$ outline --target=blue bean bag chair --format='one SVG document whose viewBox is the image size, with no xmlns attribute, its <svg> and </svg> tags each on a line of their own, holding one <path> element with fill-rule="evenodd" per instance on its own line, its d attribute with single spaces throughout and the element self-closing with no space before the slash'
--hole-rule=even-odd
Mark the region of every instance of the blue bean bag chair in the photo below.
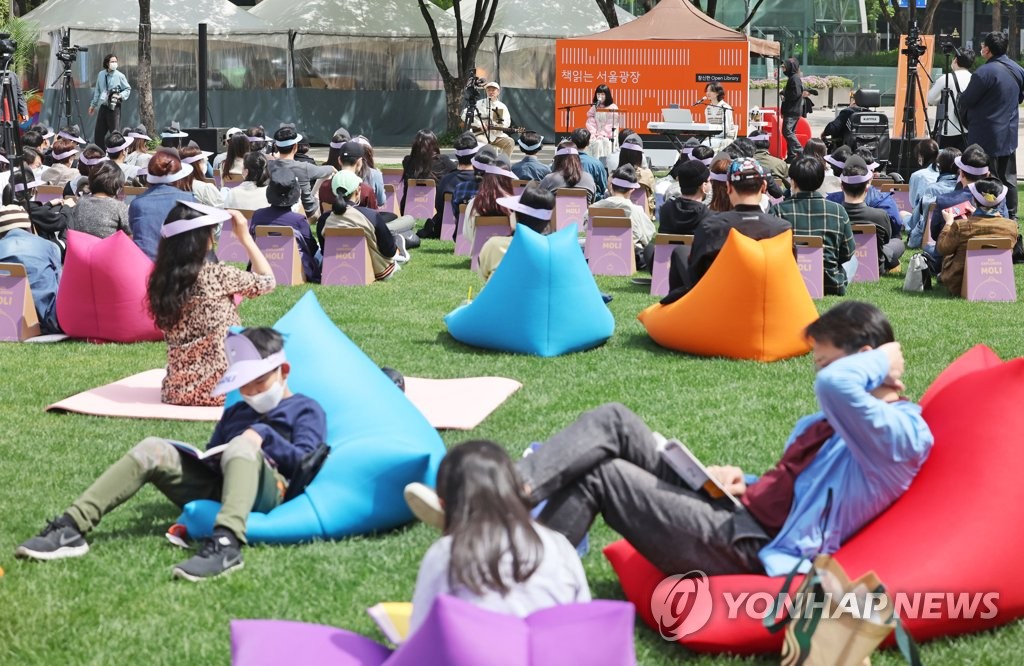
<svg viewBox="0 0 1024 666">
<path fill-rule="evenodd" d="M 331 452 L 319 473 L 302 494 L 265 514 L 253 513 L 248 517 L 247 536 L 250 542 L 293 543 L 318 539 L 331 539 L 393 528 L 413 519 L 401 493 L 407 483 L 416 481 L 434 486 L 437 468 L 446 451 L 437 432 L 386 375 L 327 317 L 313 293 L 309 291 L 274 327 L 285 336 L 285 350 L 291 366 L 289 388 L 318 400 L 327 415 L 327 437 Z M 187 504 L 179 520 L 194 538 L 210 535 L 220 503 L 201 499 Z M 228 406 L 239 399 L 237 391 L 227 397 Z"/>
<path fill-rule="evenodd" d="M 601 344 L 613 334 L 615 321 L 603 300 L 578 244 L 576 226 L 572 225 L 545 237 L 520 224 L 503 260 L 484 288 L 473 302 L 454 310 L 444 318 L 451 336 L 467 345 L 503 351 L 550 357 L 591 348 Z"/>
</svg>

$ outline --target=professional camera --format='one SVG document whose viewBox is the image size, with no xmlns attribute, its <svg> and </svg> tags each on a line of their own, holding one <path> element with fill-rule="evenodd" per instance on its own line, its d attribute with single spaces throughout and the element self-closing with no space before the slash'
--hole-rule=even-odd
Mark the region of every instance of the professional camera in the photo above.
<svg viewBox="0 0 1024 666">
<path fill-rule="evenodd" d="M 17 47 L 15 42 L 9 33 L 0 33 L 0 61 L 5 62 L 13 58 Z"/>
<path fill-rule="evenodd" d="M 88 48 L 75 45 L 70 45 L 70 29 L 61 36 L 61 46 L 56 55 L 59 60 L 67 66 L 76 61 L 79 52 L 88 52 Z"/>
<path fill-rule="evenodd" d="M 910 66 L 916 67 L 920 59 L 925 53 L 927 48 L 921 41 L 919 28 L 916 20 L 912 23 L 905 40 L 905 48 L 900 52 L 908 56 Z"/>
<path fill-rule="evenodd" d="M 939 47 L 942 53 L 946 55 L 951 55 L 955 52 L 957 47 L 950 41 L 940 42 Z"/>
<path fill-rule="evenodd" d="M 485 79 L 477 76 L 475 68 L 471 68 L 468 72 L 463 94 L 463 101 L 466 106 L 470 106 L 475 105 L 477 101 L 481 98 L 481 90 L 486 83 Z"/>
<path fill-rule="evenodd" d="M 107 105 L 112 110 L 116 110 L 120 105 L 122 100 L 121 97 L 121 93 L 124 89 L 120 86 L 114 86 L 108 90 L 108 96 Z"/>
</svg>

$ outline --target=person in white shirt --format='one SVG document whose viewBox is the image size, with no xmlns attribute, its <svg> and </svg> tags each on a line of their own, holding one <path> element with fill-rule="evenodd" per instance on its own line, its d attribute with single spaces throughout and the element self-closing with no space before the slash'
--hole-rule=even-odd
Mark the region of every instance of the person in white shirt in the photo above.
<svg viewBox="0 0 1024 666">
<path fill-rule="evenodd" d="M 561 604 L 591 601 L 591 594 L 579 556 L 564 536 L 532 520 L 521 481 L 506 451 L 495 442 L 478 440 L 463 443 L 452 449 L 442 461 L 437 475 L 437 494 L 421 484 L 410 484 L 405 491 L 406 500 L 421 519 L 429 512 L 432 526 L 443 529 L 443 536 L 429 548 L 421 563 L 414 591 L 410 635 L 422 625 L 437 597 L 444 594 L 462 599 L 489 610 L 524 617 L 535 611 Z M 425 512 L 416 505 L 421 501 L 427 501 L 433 510 Z"/>
<path fill-rule="evenodd" d="M 498 100 L 500 85 L 492 80 L 485 85 L 486 96 L 478 101 L 476 105 L 478 116 L 473 119 L 472 127 L 480 144 L 489 143 L 506 153 L 510 160 L 515 143 L 504 131 L 512 127 L 511 117 L 507 106 Z"/>
<path fill-rule="evenodd" d="M 256 150 L 246 154 L 243 160 L 243 182 L 235 187 L 220 189 L 225 208 L 247 211 L 255 211 L 269 206 L 266 193 L 269 180 L 268 162 L 266 156 Z"/>
<path fill-rule="evenodd" d="M 945 108 L 945 120 L 940 124 L 939 133 L 939 148 L 955 147 L 961 150 L 966 149 L 966 132 L 957 110 L 956 102 L 961 92 L 965 90 L 971 79 L 970 69 L 973 65 L 975 58 L 975 52 L 969 48 L 959 50 L 951 65 L 952 71 L 935 81 L 930 88 L 926 98 L 929 105 L 937 106 L 941 104 L 943 91 L 948 89 Z"/>
<path fill-rule="evenodd" d="M 701 101 L 706 104 L 705 114 L 706 122 L 715 126 L 721 125 L 723 128 L 722 133 L 718 137 L 729 139 L 735 139 L 737 135 L 737 128 L 732 107 L 725 100 L 725 90 L 719 83 L 708 83 L 705 89 L 705 94 Z"/>
</svg>

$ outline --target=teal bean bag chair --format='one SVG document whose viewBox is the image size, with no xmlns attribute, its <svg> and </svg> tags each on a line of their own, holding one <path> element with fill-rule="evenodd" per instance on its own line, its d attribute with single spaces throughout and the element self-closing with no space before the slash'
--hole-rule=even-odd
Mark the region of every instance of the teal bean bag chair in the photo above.
<svg viewBox="0 0 1024 666">
<path fill-rule="evenodd" d="M 520 224 L 516 229 L 511 245 L 498 268 L 475 300 L 449 313 L 444 320 L 451 336 L 467 345 L 496 350 L 550 357 L 599 346 L 613 334 L 615 321 L 603 300 L 578 243 L 576 226 L 572 225 L 550 235 L 541 235 Z"/>
<path fill-rule="evenodd" d="M 309 291 L 274 327 L 285 336 L 285 350 L 292 370 L 288 380 L 291 389 L 317 399 L 327 414 L 327 437 L 331 452 L 319 473 L 302 494 L 265 514 L 251 513 L 246 527 L 249 542 L 293 543 L 317 539 L 332 539 L 397 527 L 413 518 L 401 494 L 406 484 L 417 481 L 434 486 L 437 468 L 446 451 L 437 432 L 386 375 L 327 317 L 313 293 Z M 210 535 L 220 503 L 202 499 L 187 504 L 179 520 L 193 538 Z M 228 396 L 229 405 L 240 400 L 237 390 Z"/>
</svg>

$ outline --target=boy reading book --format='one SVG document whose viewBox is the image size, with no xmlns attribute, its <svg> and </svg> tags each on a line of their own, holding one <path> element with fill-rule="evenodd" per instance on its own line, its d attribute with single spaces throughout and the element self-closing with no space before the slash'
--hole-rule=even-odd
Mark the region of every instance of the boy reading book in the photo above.
<svg viewBox="0 0 1024 666">
<path fill-rule="evenodd" d="M 20 545 L 15 552 L 16 556 L 36 560 L 53 560 L 85 555 L 90 548 L 84 537 L 106 515 L 150 482 L 179 507 L 196 499 L 219 499 L 223 505 L 216 518 L 213 534 L 202 545 L 196 555 L 172 568 L 173 576 L 196 582 L 242 568 L 241 546 L 246 542 L 245 531 L 249 511 L 267 512 L 282 502 L 290 479 L 299 471 L 303 459 L 326 440 L 326 416 L 318 403 L 305 395 L 292 393 L 286 384 L 290 368 L 284 353 L 282 336 L 272 328 L 249 328 L 240 333 L 229 333 L 224 344 L 230 365 L 213 392 L 217 396 L 238 388 L 243 401 L 226 409 L 210 440 L 208 447 L 227 444 L 220 457 L 200 460 L 181 451 L 166 439 L 147 437 L 103 473 L 61 516 L 48 523 L 38 535 Z"/>
</svg>

